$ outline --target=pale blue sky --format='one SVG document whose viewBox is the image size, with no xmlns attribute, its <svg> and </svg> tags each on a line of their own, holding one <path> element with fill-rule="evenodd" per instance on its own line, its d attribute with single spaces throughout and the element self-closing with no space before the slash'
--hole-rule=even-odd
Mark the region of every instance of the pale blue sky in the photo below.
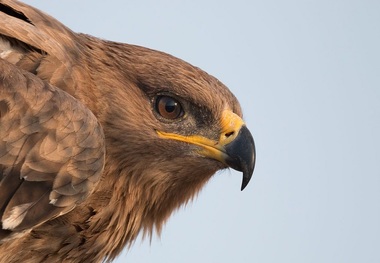
<svg viewBox="0 0 380 263">
<path fill-rule="evenodd" d="M 241 175 L 233 171 L 220 172 L 213 178 L 194 202 L 181 209 L 170 218 L 160 238 L 155 235 L 152 240 L 138 241 L 130 250 L 123 253 L 116 262 L 179 262 L 183 263 L 202 262 L 222 263 L 241 262 L 275 263 L 279 262 L 292 263 L 380 262 L 380 33 L 380 1 L 374 0 L 342 1 L 327 0 L 205 1 L 136 1 L 73 1 L 29 0 L 28 2 L 56 17 L 75 31 L 88 33 L 102 38 L 141 45 L 170 53 L 200 67 L 221 80 L 234 92 L 241 102 L 247 124 L 254 136 L 257 148 L 257 167 L 253 179 L 244 192 L 240 192 Z"/>
</svg>

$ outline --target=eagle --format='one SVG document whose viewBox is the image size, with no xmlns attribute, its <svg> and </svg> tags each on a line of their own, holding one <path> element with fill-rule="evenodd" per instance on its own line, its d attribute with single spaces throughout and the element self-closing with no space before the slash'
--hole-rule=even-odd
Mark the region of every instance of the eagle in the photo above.
<svg viewBox="0 0 380 263">
<path fill-rule="evenodd" d="M 255 147 L 253 138 L 242 118 L 242 111 L 238 101 L 228 88 L 217 79 L 198 68 L 168 54 L 139 46 L 103 40 L 89 35 L 74 32 L 47 14 L 18 1 L 0 0 L 0 262 L 98 262 L 111 261 L 126 247 L 130 246 L 140 233 L 150 235 L 155 231 L 159 233 L 171 213 L 192 199 L 217 170 L 230 168 L 243 172 L 242 191 L 250 181 L 255 165 Z"/>
</svg>

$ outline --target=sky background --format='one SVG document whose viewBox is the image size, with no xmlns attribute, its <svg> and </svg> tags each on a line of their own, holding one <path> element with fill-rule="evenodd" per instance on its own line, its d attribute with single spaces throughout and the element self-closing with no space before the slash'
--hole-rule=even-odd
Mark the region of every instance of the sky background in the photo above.
<svg viewBox="0 0 380 263">
<path fill-rule="evenodd" d="M 244 191 L 240 193 L 241 173 L 230 171 L 217 173 L 194 201 L 174 214 L 167 223 L 160 237 L 154 235 L 151 242 L 139 239 L 133 247 L 119 256 L 116 262 L 172 262 L 191 263 L 195 262 L 228 263 L 232 262 L 293 263 L 380 262 L 380 0 L 321 0 L 209 1 L 205 0 L 161 1 L 130 0 L 126 1 L 74 1 L 28 0 L 27 3 L 34 5 L 55 17 L 75 31 L 86 33 L 110 40 L 135 44 L 163 51 L 183 59 L 215 76 L 228 86 L 241 102 L 246 122 L 255 139 L 257 152 L 257 165 L 252 181 Z"/>
</svg>

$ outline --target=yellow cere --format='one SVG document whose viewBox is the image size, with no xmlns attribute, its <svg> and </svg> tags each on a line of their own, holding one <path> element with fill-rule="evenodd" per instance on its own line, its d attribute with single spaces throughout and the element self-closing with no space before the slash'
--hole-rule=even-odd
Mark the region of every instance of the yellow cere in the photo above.
<svg viewBox="0 0 380 263">
<path fill-rule="evenodd" d="M 237 115 L 231 111 L 229 110 L 224 110 L 222 114 L 221 123 L 221 133 L 219 143 L 223 145 L 226 145 L 234 140 L 238 134 L 242 126 L 245 124 L 243 120 Z"/>
</svg>

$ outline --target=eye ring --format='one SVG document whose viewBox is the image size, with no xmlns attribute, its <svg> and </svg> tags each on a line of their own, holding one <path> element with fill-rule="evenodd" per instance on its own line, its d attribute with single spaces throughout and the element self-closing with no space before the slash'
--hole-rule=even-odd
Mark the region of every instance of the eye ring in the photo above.
<svg viewBox="0 0 380 263">
<path fill-rule="evenodd" d="M 155 105 L 155 109 L 158 114 L 162 117 L 169 120 L 174 120 L 179 118 L 183 116 L 184 112 L 182 106 L 178 100 L 172 97 L 165 95 L 160 95 L 156 97 Z"/>
</svg>

